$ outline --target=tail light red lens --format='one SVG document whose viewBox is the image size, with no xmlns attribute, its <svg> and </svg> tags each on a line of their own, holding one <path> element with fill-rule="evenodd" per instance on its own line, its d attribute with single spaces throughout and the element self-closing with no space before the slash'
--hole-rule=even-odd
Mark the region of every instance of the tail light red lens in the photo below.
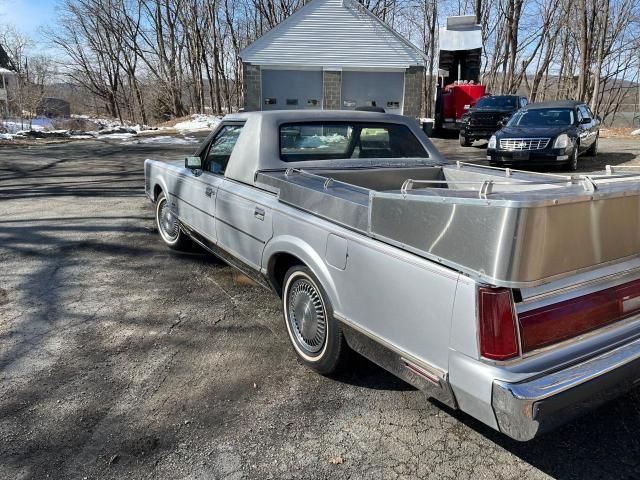
<svg viewBox="0 0 640 480">
<path fill-rule="evenodd" d="M 510 290 L 505 288 L 489 288 L 479 287 L 478 292 L 478 309 L 480 336 L 480 350 L 483 357 L 495 360 L 506 360 L 517 356 L 519 352 L 514 306 Z"/>
<path fill-rule="evenodd" d="M 607 289 L 519 314 L 520 330 L 523 352 L 527 352 L 569 339 L 607 325 L 640 312 L 640 281 L 636 281 Z"/>
</svg>

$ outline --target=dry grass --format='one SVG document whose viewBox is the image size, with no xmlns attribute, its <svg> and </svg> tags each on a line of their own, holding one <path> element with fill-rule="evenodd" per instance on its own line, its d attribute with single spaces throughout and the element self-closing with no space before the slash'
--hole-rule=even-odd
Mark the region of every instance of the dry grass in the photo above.
<svg viewBox="0 0 640 480">
<path fill-rule="evenodd" d="M 600 132 L 600 136 L 603 138 L 638 138 L 640 141 L 640 137 L 630 135 L 636 128 L 626 128 L 612 127 L 611 128 L 605 127 L 601 127 Z"/>
</svg>

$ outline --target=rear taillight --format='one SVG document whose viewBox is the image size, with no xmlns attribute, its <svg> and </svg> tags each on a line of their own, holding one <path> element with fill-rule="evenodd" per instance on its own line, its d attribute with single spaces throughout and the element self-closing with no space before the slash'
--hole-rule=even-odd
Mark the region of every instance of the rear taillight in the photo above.
<svg viewBox="0 0 640 480">
<path fill-rule="evenodd" d="M 640 312 L 640 280 L 628 283 L 526 312 L 519 314 L 520 331 L 523 353 L 527 352 L 569 339 L 607 325 Z"/>
<path fill-rule="evenodd" d="M 478 292 L 478 311 L 480 335 L 480 352 L 483 357 L 494 360 L 506 360 L 517 356 L 519 352 L 518 345 L 518 339 L 513 301 L 511 291 L 505 288 L 491 288 L 479 287 Z"/>
</svg>

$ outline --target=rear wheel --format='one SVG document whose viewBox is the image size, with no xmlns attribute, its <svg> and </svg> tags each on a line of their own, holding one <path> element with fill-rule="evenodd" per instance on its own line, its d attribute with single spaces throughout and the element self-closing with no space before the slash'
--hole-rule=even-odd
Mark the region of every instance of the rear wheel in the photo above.
<svg viewBox="0 0 640 480">
<path fill-rule="evenodd" d="M 596 138 L 593 144 L 589 148 L 586 153 L 586 155 L 594 157 L 597 156 L 598 150 L 598 148 L 599 136 L 596 136 Z"/>
<path fill-rule="evenodd" d="M 160 193 L 157 200 L 156 207 L 156 224 L 161 237 L 165 244 L 170 248 L 177 250 L 188 250 L 191 246 L 191 242 L 187 235 L 181 230 L 179 221 L 173 210 L 169 204 L 164 193 Z"/>
<path fill-rule="evenodd" d="M 464 147 L 468 147 L 472 145 L 472 141 L 470 140 L 465 136 L 461 133 L 460 132 L 459 137 L 460 145 Z"/>
<path fill-rule="evenodd" d="M 348 351 L 339 322 L 335 320 L 329 299 L 318 281 L 311 271 L 305 266 L 297 265 L 289 269 L 285 276 L 283 291 L 283 297 L 284 317 L 288 333 L 295 352 L 301 362 L 305 365 L 321 374 L 329 374 L 336 370 Z"/>
</svg>

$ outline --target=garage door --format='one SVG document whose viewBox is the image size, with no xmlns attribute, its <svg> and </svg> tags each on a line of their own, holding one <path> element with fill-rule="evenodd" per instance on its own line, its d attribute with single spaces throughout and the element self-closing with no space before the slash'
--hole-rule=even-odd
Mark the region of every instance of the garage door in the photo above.
<svg viewBox="0 0 640 480">
<path fill-rule="evenodd" d="M 322 80 L 322 71 L 280 70 L 262 70 L 262 110 L 302 109 L 321 109 L 323 85 Z"/>
<path fill-rule="evenodd" d="M 389 113 L 401 114 L 403 106 L 404 78 L 404 72 L 358 72 L 342 71 L 342 109 L 353 109 L 359 106 L 372 106 L 375 102 L 375 106 L 382 107 Z"/>
</svg>

